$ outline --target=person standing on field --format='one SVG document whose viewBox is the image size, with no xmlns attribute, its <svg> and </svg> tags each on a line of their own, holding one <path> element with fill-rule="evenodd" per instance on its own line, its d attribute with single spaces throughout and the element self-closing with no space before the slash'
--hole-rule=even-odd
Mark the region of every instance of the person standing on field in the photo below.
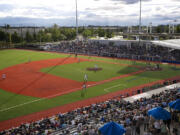
<svg viewBox="0 0 180 135">
<path fill-rule="evenodd" d="M 2 75 L 2 79 L 5 80 L 6 78 L 6 74 L 4 72 Z"/>
<path fill-rule="evenodd" d="M 84 82 L 87 82 L 88 81 L 88 77 L 86 73 L 84 76 Z"/>
<path fill-rule="evenodd" d="M 85 95 L 86 90 L 87 86 L 86 88 L 86 83 L 83 83 L 81 94 L 81 97 L 84 97 Z"/>
</svg>

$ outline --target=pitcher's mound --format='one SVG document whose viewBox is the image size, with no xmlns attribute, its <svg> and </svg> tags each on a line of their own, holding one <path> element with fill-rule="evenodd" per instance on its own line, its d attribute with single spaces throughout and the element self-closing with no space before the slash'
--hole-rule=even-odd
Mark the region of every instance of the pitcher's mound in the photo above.
<svg viewBox="0 0 180 135">
<path fill-rule="evenodd" d="M 91 71 L 96 71 L 94 72 L 99 71 L 103 70 L 102 69 L 102 68 L 97 67 L 99 68 L 91 67 L 93 68 L 90 67 L 88 68 L 86 68 L 86 70 Z"/>
</svg>

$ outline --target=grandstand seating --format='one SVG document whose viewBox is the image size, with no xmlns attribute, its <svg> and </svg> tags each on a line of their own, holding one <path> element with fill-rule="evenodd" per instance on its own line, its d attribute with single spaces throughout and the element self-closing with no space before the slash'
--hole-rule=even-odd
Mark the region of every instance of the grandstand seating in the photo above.
<svg viewBox="0 0 180 135">
<path fill-rule="evenodd" d="M 170 49 L 166 47 L 151 44 L 147 44 L 147 42 L 141 42 L 139 46 L 138 42 L 133 43 L 132 41 L 131 45 L 127 44 L 128 45 L 107 45 L 102 43 L 94 42 L 79 42 L 77 46 L 76 43 L 77 42 L 63 41 L 65 42 L 61 42 L 58 44 L 53 44 L 48 47 L 50 47 L 49 50 L 52 51 L 67 53 L 75 53 L 89 55 L 103 56 L 110 57 L 124 58 L 140 60 L 155 61 L 165 61 L 163 60 L 170 61 L 180 61 L 180 50 L 176 49 Z"/>
<path fill-rule="evenodd" d="M 62 114 L 58 114 L 50 118 L 46 118 L 33 123 L 29 123 L 23 124 L 19 127 L 12 129 L 6 131 L 0 132 L 1 135 L 10 134 L 51 134 L 55 135 L 56 134 L 63 135 L 67 134 L 80 135 L 78 134 L 87 135 L 96 135 L 100 134 L 98 130 L 102 125 L 110 121 L 114 121 L 123 125 L 126 129 L 126 135 L 134 135 L 135 131 L 138 135 L 138 133 L 142 132 L 146 135 L 160 135 L 160 133 L 166 135 L 169 131 L 176 133 L 180 122 L 180 113 L 176 111 L 172 111 L 172 117 L 171 121 L 157 121 L 148 116 L 147 113 L 148 110 L 157 106 L 160 106 L 167 109 L 169 102 L 180 98 L 180 95 L 178 95 L 178 89 L 176 88 L 169 91 L 164 91 L 157 94 L 153 94 L 151 98 L 142 98 L 132 103 L 126 101 L 121 98 L 113 99 L 108 101 L 77 109 L 73 111 Z M 167 130 L 162 130 L 167 126 Z"/>
</svg>

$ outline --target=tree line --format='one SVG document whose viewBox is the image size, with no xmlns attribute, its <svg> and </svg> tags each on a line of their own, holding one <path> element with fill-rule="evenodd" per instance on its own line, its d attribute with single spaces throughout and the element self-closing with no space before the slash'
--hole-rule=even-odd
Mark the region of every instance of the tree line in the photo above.
<svg viewBox="0 0 180 135">
<path fill-rule="evenodd" d="M 12 35 L 9 31 L 10 29 L 10 25 L 5 25 L 4 27 L 4 31 L 2 30 L 0 30 L 0 42 L 11 43 L 28 43 L 47 42 L 54 42 L 66 40 L 74 40 L 76 37 L 76 30 L 75 28 L 71 28 L 59 27 L 58 25 L 54 24 L 52 27 L 46 28 L 37 32 L 31 33 L 28 31 L 26 31 L 25 35 L 18 34 L 17 32 L 12 33 Z M 108 29 L 109 28 L 104 29 L 101 27 L 94 28 L 92 27 L 87 27 L 89 28 L 83 27 L 79 27 L 78 32 L 81 35 L 85 38 L 94 37 L 98 36 L 101 37 L 111 38 L 116 34 L 119 32 L 123 32 L 123 30 L 126 30 L 126 27 L 118 28 L 116 30 Z M 153 30 L 154 33 L 168 33 L 169 31 L 169 26 L 167 25 L 161 25 L 154 27 Z M 175 28 L 175 33 L 180 33 L 180 25 L 176 25 Z M 138 25 L 137 28 L 138 30 Z"/>
<path fill-rule="evenodd" d="M 18 34 L 17 32 L 12 33 L 12 35 L 9 31 L 10 29 L 10 25 L 6 25 L 3 32 L 3 30 L 0 30 L 0 41 L 3 41 L 9 43 L 20 43 L 25 42 L 29 43 L 44 42 L 54 42 L 66 40 L 74 40 L 76 37 L 76 30 L 75 28 L 71 28 L 59 27 L 59 26 L 55 24 L 53 27 L 43 29 L 38 32 L 31 33 L 28 31 L 26 31 L 25 35 Z M 96 35 L 100 37 L 105 37 L 110 38 L 114 36 L 114 35 L 113 31 L 109 30 L 105 30 L 99 27 L 98 29 L 88 28 L 88 29 L 84 27 L 80 27 L 77 32 L 85 38 L 92 37 Z"/>
</svg>

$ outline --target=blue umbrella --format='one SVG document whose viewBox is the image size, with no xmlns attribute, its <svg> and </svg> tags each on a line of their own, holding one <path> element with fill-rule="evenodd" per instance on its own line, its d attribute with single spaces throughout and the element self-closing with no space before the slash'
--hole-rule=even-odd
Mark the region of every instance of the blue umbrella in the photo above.
<svg viewBox="0 0 180 135">
<path fill-rule="evenodd" d="M 171 119 L 171 114 L 166 110 L 161 107 L 157 107 L 155 108 L 154 108 L 148 111 L 148 115 L 150 115 L 154 117 L 155 119 L 160 120 L 166 120 Z"/>
<path fill-rule="evenodd" d="M 176 110 L 179 110 L 180 112 L 180 99 L 177 99 L 177 100 L 170 102 L 169 105 L 170 107 Z"/>
<path fill-rule="evenodd" d="M 108 122 L 110 123 L 107 123 L 102 127 L 98 130 L 102 133 L 100 134 L 107 135 L 122 135 L 126 132 L 124 128 L 124 127 L 117 123 L 113 122 Z"/>
</svg>

